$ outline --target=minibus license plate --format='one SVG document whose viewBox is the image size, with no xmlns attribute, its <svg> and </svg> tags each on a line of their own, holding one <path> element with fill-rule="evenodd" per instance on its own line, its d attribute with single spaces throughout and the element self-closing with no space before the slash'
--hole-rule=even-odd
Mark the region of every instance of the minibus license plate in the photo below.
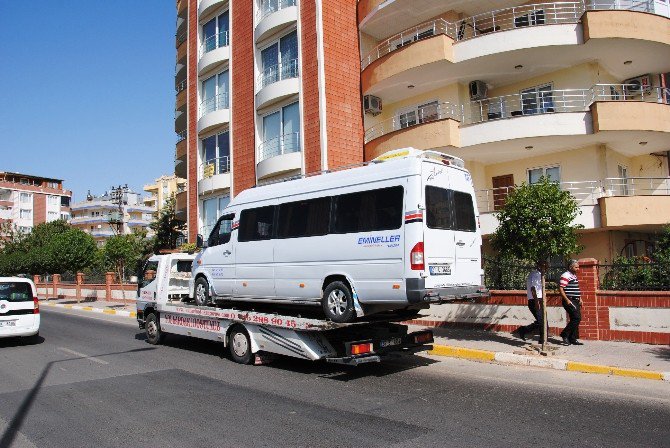
<svg viewBox="0 0 670 448">
<path fill-rule="evenodd" d="M 9 327 L 10 326 L 14 326 L 16 325 L 15 321 L 0 321 L 0 327 L 3 326 Z"/>
<path fill-rule="evenodd" d="M 431 265 L 429 266 L 429 270 L 431 275 L 451 275 L 451 266 L 447 264 L 445 265 Z"/>
</svg>

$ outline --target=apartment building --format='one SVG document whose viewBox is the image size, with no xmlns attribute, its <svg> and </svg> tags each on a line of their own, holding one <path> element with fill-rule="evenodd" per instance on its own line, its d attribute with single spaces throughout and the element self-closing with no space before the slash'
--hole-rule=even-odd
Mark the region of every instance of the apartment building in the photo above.
<svg viewBox="0 0 670 448">
<path fill-rule="evenodd" d="M 10 172 L 0 172 L 0 222 L 9 222 L 23 232 L 30 232 L 34 226 L 41 223 L 54 221 L 60 219 L 68 220 L 70 216 L 70 201 L 73 193 L 63 188 L 63 180 Z"/>
<path fill-rule="evenodd" d="M 149 194 L 149 196 L 144 198 L 143 201 L 144 205 L 153 209 L 154 216 L 165 206 L 166 202 L 170 197 L 186 190 L 186 179 L 180 178 L 173 174 L 174 175 L 163 175 L 156 179 L 153 184 L 149 184 L 144 186 L 143 190 Z"/>
<path fill-rule="evenodd" d="M 386 151 L 409 146 L 448 152 L 464 159 L 477 189 L 481 226 L 486 241 L 498 225 L 495 213 L 515 185 L 534 182 L 545 175 L 572 193 L 580 205 L 581 243 L 586 247 L 581 255 L 607 260 L 620 255 L 645 255 L 653 249 L 654 234 L 670 221 L 670 74 L 670 6 L 668 0 L 605 0 L 558 2 L 495 0 L 360 0 L 357 5 L 361 63 L 361 88 L 364 106 L 364 156 L 367 161 Z"/>
<path fill-rule="evenodd" d="M 115 235 L 124 234 L 129 234 L 138 229 L 144 229 L 151 235 L 150 225 L 154 208 L 143 204 L 140 194 L 126 187 L 113 188 L 98 197 L 88 194 L 86 200 L 71 204 L 71 218 L 69 222 L 72 226 L 80 229 L 89 234 L 95 239 L 98 246 L 102 246 L 107 239 Z"/>
<path fill-rule="evenodd" d="M 176 196 L 177 213 L 187 221 L 189 241 L 194 241 L 198 233 L 207 234 L 222 210 L 234 195 L 247 188 L 269 181 L 338 167 L 363 161 L 363 122 L 360 92 L 360 66 L 356 2 L 351 0 L 333 2 L 285 0 L 178 0 L 177 6 L 175 83 L 176 89 L 175 129 L 177 136 L 175 155 L 175 175 L 187 179 L 188 188 Z"/>
</svg>

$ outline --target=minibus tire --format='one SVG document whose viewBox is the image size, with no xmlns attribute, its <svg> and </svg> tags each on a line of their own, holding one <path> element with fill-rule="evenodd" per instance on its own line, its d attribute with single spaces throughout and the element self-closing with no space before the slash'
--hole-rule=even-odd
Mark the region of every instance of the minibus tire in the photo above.
<svg viewBox="0 0 670 448">
<path fill-rule="evenodd" d="M 254 358 L 251 347 L 251 342 L 247 331 L 239 325 L 232 328 L 228 336 L 228 345 L 231 357 L 236 363 L 243 364 L 250 364 Z"/>
<path fill-rule="evenodd" d="M 147 317 L 145 326 L 147 339 L 148 342 L 153 345 L 157 345 L 163 342 L 165 335 L 160 328 L 160 324 L 158 318 L 155 313 L 150 313 Z"/>
<path fill-rule="evenodd" d="M 355 319 L 356 315 L 354 308 L 352 293 L 349 288 L 344 282 L 338 281 L 334 281 L 328 285 L 324 291 L 322 302 L 322 307 L 326 318 L 338 323 L 346 323 L 351 322 Z M 345 309 L 341 310 L 344 303 Z"/>
<path fill-rule="evenodd" d="M 199 277 L 195 282 L 194 291 L 194 298 L 197 306 L 205 306 L 212 302 L 209 293 L 209 285 L 207 279 L 203 277 Z M 200 294 L 198 293 L 200 288 Z"/>
</svg>

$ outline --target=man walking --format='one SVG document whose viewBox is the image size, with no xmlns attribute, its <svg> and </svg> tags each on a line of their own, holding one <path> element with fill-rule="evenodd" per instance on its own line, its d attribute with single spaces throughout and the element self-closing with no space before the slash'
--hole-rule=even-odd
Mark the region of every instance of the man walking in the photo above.
<svg viewBox="0 0 670 448">
<path fill-rule="evenodd" d="M 543 293 L 541 271 L 547 269 L 547 262 L 541 262 L 534 267 L 530 272 L 527 279 L 527 291 L 528 307 L 536 321 L 526 326 L 519 327 L 518 332 L 521 339 L 526 340 L 526 334 L 536 330 L 540 330 L 540 337 L 543 318 L 542 301 Z"/>
<path fill-rule="evenodd" d="M 579 266 L 577 260 L 571 260 L 568 266 L 568 270 L 562 274 L 559 284 L 559 292 L 565 309 L 569 317 L 569 321 L 565 328 L 560 334 L 565 345 L 584 345 L 578 339 L 578 329 L 581 318 L 581 294 L 578 280 L 576 275 L 579 270 Z"/>
</svg>

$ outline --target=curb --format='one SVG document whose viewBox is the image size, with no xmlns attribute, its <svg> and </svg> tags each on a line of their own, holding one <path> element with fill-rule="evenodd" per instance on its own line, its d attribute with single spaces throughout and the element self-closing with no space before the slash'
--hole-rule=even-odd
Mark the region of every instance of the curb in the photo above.
<svg viewBox="0 0 670 448">
<path fill-rule="evenodd" d="M 67 309 L 73 309 L 83 311 L 88 311 L 96 313 L 114 315 L 125 317 L 134 318 L 136 317 L 136 312 L 132 311 L 114 310 L 116 309 L 76 305 L 54 303 L 46 301 L 40 301 L 40 304 L 46 306 L 62 308 Z"/>
<path fill-rule="evenodd" d="M 561 359 L 528 356 L 505 352 L 496 352 L 435 344 L 428 354 L 432 355 L 474 360 L 510 365 L 515 365 L 546 368 L 550 369 L 619 376 L 665 381 L 670 382 L 670 372 L 660 372 L 583 363 Z"/>
</svg>

